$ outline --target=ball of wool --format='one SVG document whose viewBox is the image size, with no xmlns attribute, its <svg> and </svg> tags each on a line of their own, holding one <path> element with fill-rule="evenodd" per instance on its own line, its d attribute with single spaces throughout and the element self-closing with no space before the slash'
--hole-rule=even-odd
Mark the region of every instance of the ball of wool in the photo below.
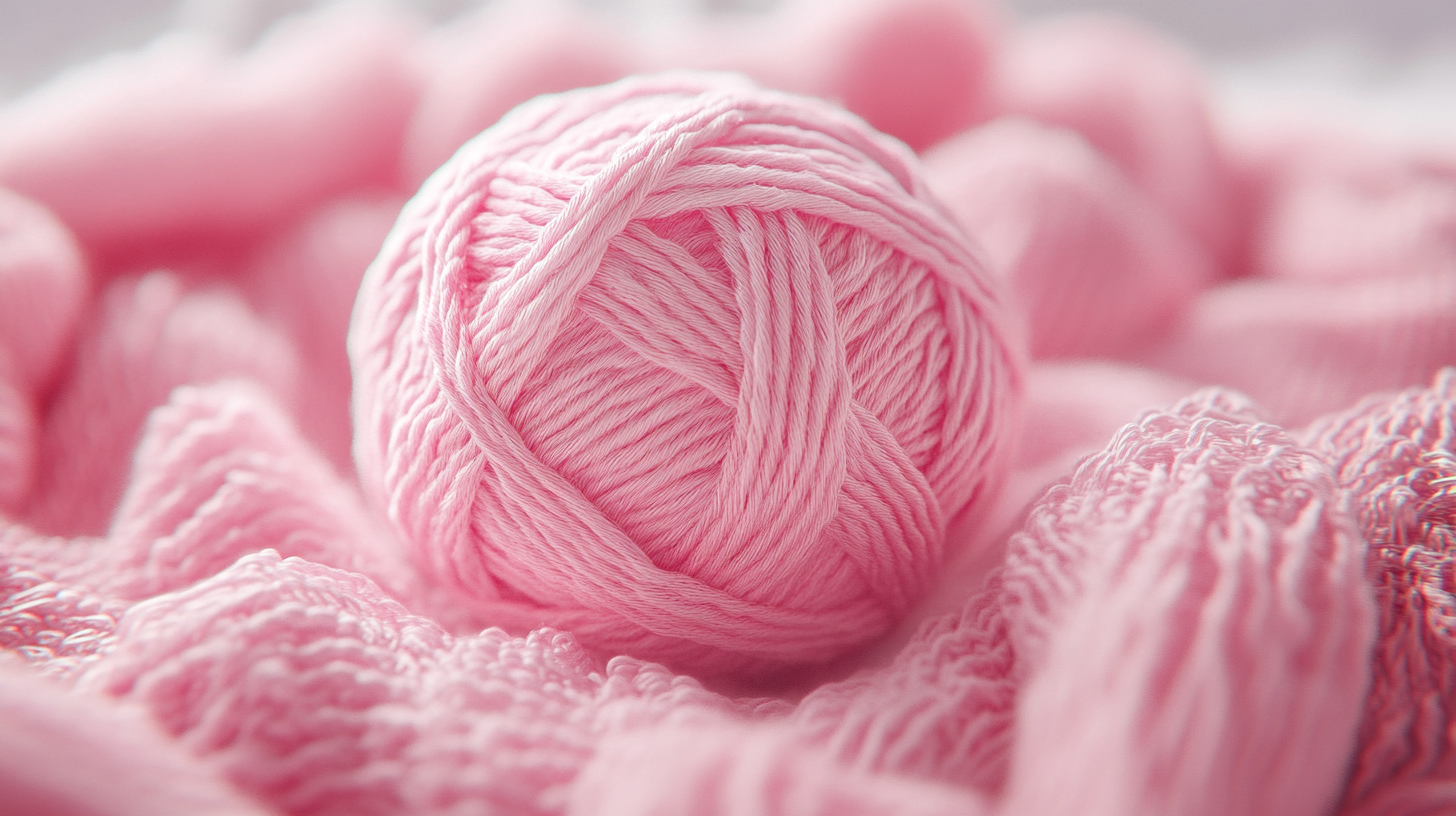
<svg viewBox="0 0 1456 816">
<path fill-rule="evenodd" d="M 427 571 L 494 623 L 522 628 L 548 623 L 576 633 L 587 645 L 714 673 L 748 676 L 768 667 L 827 659 L 883 632 L 922 593 L 940 560 L 945 525 L 995 484 L 1019 389 L 1020 359 L 994 283 L 976 252 L 926 193 L 910 151 L 829 104 L 761 90 L 732 76 L 669 73 L 540 99 L 518 109 L 460 151 L 412 200 L 364 280 L 349 337 L 355 373 L 356 454 L 362 482 L 395 522 Z"/>
</svg>

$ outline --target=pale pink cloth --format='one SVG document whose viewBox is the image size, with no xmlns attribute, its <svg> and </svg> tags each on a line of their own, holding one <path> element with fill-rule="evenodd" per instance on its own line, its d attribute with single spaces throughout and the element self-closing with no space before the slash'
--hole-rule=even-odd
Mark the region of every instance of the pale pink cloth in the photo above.
<svg viewBox="0 0 1456 816">
<path fill-rule="evenodd" d="M 661 26 L 594 18 L 572 5 L 504 4 L 428 32 L 417 19 L 352 7 L 329 8 L 280 25 L 244 54 L 181 36 L 76 70 L 0 109 L 0 363 L 0 811 L 30 814 L 764 814 L 1254 814 L 1414 816 L 1456 809 L 1453 541 L 1456 513 L 1456 151 L 1398 149 L 1315 128 L 1225 137 L 1206 104 L 1196 63 L 1155 32 L 1104 16 L 1019 24 L 980 3 L 792 0 L 773 13 L 692 17 Z M 927 154 L 925 164 L 878 136 L 837 146 L 753 130 L 807 180 L 835 173 L 844 190 L 903 183 L 954 256 L 986 260 L 1010 293 L 1007 343 L 1019 327 L 1040 357 L 1017 377 L 1024 393 L 983 502 L 941 526 L 947 558 L 905 597 L 881 637 L 747 695 L 528 619 L 488 619 L 417 564 L 389 518 L 400 508 L 355 471 L 346 334 L 358 285 L 413 188 L 470 137 L 530 95 L 680 65 L 743 70 L 763 82 L 834 99 Z M 573 190 L 543 168 L 594 166 L 611 157 L 573 141 L 534 146 L 491 182 L 505 209 L 449 226 L 508 257 L 500 236 L 567 205 Z M 903 399 L 930 379 L 891 342 L 852 348 Z M 449 481 L 413 511 L 428 528 L 444 509 L 478 524 L 478 502 Z M 775 584 L 787 557 L 760 546 L 745 552 L 760 590 L 791 600 L 806 583 Z M 632 472 L 642 457 L 594 460 L 556 427 L 559 462 L 591 464 L 603 485 Z M 574 401 L 615 400 L 595 430 L 650 397 L 604 375 Z M 389 479 L 408 483 L 456 449 L 443 446 L 390 464 Z M 889 284 L 835 304 L 865 315 L 904 292 Z M 683 501 L 664 492 L 639 505 L 647 522 Z M 830 325 L 808 309 L 765 311 L 795 325 Z M 680 264 L 712 254 L 685 228 Z M 964 405 L 926 422 L 985 422 Z M 735 166 L 714 153 L 704 189 Z M 861 134 L 859 120 L 834 112 L 836 134 Z M 541 330 L 539 315 L 516 315 L 523 338 Z M 846 242 L 840 259 L 873 255 L 870 244 Z M 688 349 L 668 331 L 637 342 Z M 527 512 L 515 520 L 524 531 L 555 523 Z M 652 128 L 651 105 L 623 138 Z M 684 402 L 684 434 L 705 427 Z M 920 288 L 926 315 L 946 306 Z M 938 485 L 980 477 L 947 470 Z M 765 183 L 760 206 L 785 195 Z"/>
</svg>

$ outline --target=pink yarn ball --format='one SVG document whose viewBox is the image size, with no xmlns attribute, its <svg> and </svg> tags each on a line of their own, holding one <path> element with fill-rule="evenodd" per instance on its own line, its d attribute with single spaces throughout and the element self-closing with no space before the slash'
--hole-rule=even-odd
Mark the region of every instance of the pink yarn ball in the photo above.
<svg viewBox="0 0 1456 816">
<path fill-rule="evenodd" d="M 520 628 L 548 624 L 572 631 L 588 645 L 716 674 L 755 675 L 776 666 L 822 661 L 876 637 L 915 602 L 936 572 L 947 522 L 986 494 L 998 478 L 1019 389 L 1020 366 L 995 285 L 977 254 L 927 194 L 910 151 L 829 104 L 761 90 L 739 78 L 670 73 L 539 99 L 515 111 L 460 151 L 409 204 L 363 283 L 349 339 L 355 374 L 356 453 L 362 482 L 398 526 L 425 570 L 492 623 Z"/>
</svg>

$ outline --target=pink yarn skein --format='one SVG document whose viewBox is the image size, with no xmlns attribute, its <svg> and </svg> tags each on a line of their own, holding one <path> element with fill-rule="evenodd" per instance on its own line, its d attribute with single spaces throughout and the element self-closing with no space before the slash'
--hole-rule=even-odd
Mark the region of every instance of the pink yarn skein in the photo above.
<svg viewBox="0 0 1456 816">
<path fill-rule="evenodd" d="M 988 493 L 999 472 L 1019 390 L 1020 360 L 1002 320 L 1000 295 L 979 257 L 925 191 L 910 151 L 828 104 L 761 90 L 738 78 L 670 73 L 539 99 L 520 108 L 461 150 L 411 201 L 363 283 L 349 340 L 355 373 L 356 456 L 363 484 L 397 524 L 424 569 L 490 622 L 522 629 L 545 624 L 570 630 L 588 646 L 720 675 L 757 676 L 773 667 L 826 660 L 885 631 L 920 597 L 940 563 L 945 525 Z"/>
</svg>

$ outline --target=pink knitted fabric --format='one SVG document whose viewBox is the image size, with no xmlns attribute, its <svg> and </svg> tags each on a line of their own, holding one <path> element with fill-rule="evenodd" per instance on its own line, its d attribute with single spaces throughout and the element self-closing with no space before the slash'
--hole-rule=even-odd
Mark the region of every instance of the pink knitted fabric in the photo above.
<svg viewBox="0 0 1456 816">
<path fill-rule="evenodd" d="M 1364 814 L 1417 814 L 1447 812 L 1456 806 L 1456 743 L 1453 739 L 1451 705 L 1456 689 L 1456 648 L 1452 640 L 1452 619 L 1456 612 L 1450 557 L 1456 546 L 1456 369 L 1445 369 L 1430 388 L 1413 389 L 1393 396 L 1376 396 L 1347 411 L 1317 421 L 1304 435 L 1335 464 L 1342 486 L 1353 495 L 1369 548 L 1366 560 L 1380 614 L 1380 635 L 1373 659 L 1372 682 L 1341 812 Z"/>
<path fill-rule="evenodd" d="M 1362 141 L 1337 129 L 1223 121 L 1188 54 L 1150 29 L 1099 15 L 1022 23 L 979 0 L 801 0 L 664 17 L 569 3 L 500 2 L 427 30 L 421 19 L 355 6 L 326 7 L 279 24 L 242 52 L 177 31 L 138 52 L 97 60 L 0 106 L 0 515 L 0 814 L 414 814 L 883 816 L 1421 816 L 1456 812 L 1452 552 L 1456 502 L 1456 152 Z M 752 78 L 693 73 L 623 74 L 676 67 L 730 69 Z"/>
<path fill-rule="evenodd" d="M 112 650 L 81 677 L 79 686 L 141 704 L 184 746 L 222 768 L 236 784 L 289 813 L 443 814 L 464 812 L 561 813 L 571 780 L 590 756 L 597 734 L 646 725 L 678 712 L 742 709 L 661 668 L 624 658 L 600 667 L 567 635 L 544 630 L 516 639 L 496 629 L 455 639 L 430 620 L 409 615 L 363 577 L 267 552 L 246 557 L 219 575 L 179 592 L 139 604 L 127 614 Z"/>
<path fill-rule="evenodd" d="M 885 631 L 928 586 L 940 561 L 946 524 L 994 486 L 1019 385 L 1019 369 L 995 289 L 976 253 L 930 199 L 907 151 L 826 104 L 764 91 L 723 76 L 684 74 L 645 78 L 539 100 L 520 109 L 462 149 L 410 203 L 363 284 L 350 339 L 356 377 L 356 452 L 364 485 L 395 522 L 421 568 L 489 621 L 523 629 L 544 623 L 569 629 L 593 648 L 630 653 L 713 674 L 748 676 L 782 665 L 826 660 Z"/>
</svg>

